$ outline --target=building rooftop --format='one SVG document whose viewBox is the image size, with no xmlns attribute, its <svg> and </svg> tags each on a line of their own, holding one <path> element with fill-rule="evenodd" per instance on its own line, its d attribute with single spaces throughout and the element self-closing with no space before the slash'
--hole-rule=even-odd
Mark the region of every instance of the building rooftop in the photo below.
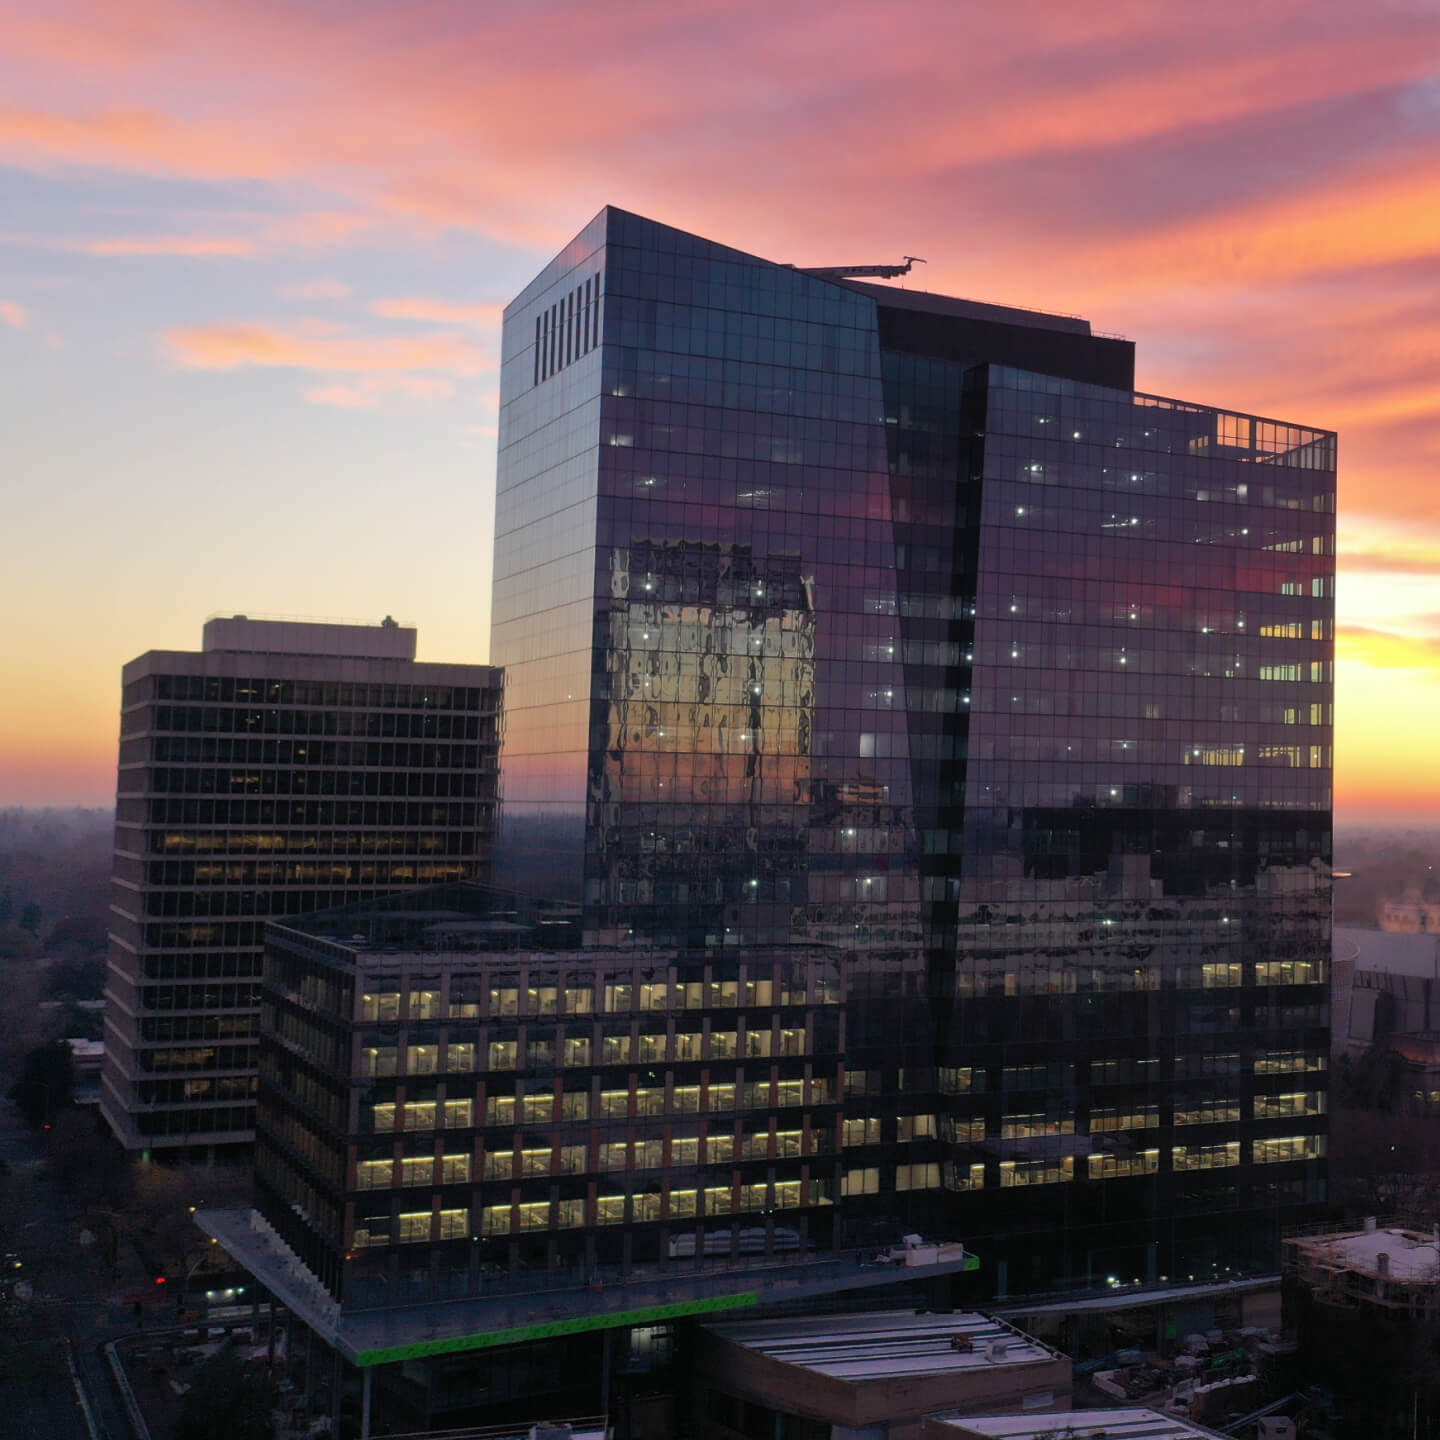
<svg viewBox="0 0 1440 1440">
<path fill-rule="evenodd" d="M 1336 927 L 1332 934 L 1332 950 L 1335 960 L 1351 960 L 1358 971 L 1375 971 L 1422 978 L 1440 978 L 1440 936 L 1428 933 L 1392 932 L 1360 927 Z"/>
<path fill-rule="evenodd" d="M 939 1314 L 892 1311 L 717 1324 L 706 1327 L 717 1337 L 784 1363 L 838 1379 L 854 1382 L 987 1369 L 1061 1359 L 1061 1354 L 998 1319 L 974 1312 Z"/>
<path fill-rule="evenodd" d="M 990 1437 L 994 1440 L 1038 1440 L 1042 1436 L 1064 1437 L 1068 1440 L 1084 1440 L 1088 1437 L 1102 1437 L 1106 1440 L 1188 1440 L 1192 1437 L 1211 1440 L 1219 1433 L 1190 1421 L 1149 1409 L 1116 1409 L 964 1417 L 934 1416 L 927 1423 L 927 1430 L 943 1427 L 957 1434 Z"/>
<path fill-rule="evenodd" d="M 240 614 L 227 617 L 213 616 L 204 623 L 202 647 L 204 651 L 236 651 L 352 658 L 415 660 L 418 631 L 412 626 L 402 626 L 389 617 L 376 624 L 262 617 L 256 618 Z"/>
<path fill-rule="evenodd" d="M 844 278 L 831 282 L 874 298 L 881 304 L 895 308 L 915 310 L 967 319 L 1022 326 L 1028 328 L 1053 330 L 1089 336 L 1092 332 L 1090 321 L 1079 317 L 948 296 L 923 290 L 916 290 Z"/>
<path fill-rule="evenodd" d="M 1440 1283 L 1440 1235 L 1398 1228 L 1378 1228 L 1297 1238 L 1290 1243 L 1305 1253 L 1310 1264 L 1372 1276 L 1380 1276 L 1380 1256 L 1387 1256 L 1387 1278 L 1395 1281 Z"/>
</svg>

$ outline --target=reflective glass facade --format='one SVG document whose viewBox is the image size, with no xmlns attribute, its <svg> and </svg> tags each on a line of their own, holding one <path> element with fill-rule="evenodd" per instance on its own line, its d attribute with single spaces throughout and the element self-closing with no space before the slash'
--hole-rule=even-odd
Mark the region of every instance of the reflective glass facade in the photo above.
<svg viewBox="0 0 1440 1440">
<path fill-rule="evenodd" d="M 507 310 L 504 336 L 493 658 L 508 668 L 501 851 L 508 880 L 578 906 L 586 945 L 725 955 L 738 966 L 753 947 L 822 946 L 845 960 L 841 1230 L 857 1237 L 895 1222 L 955 1234 L 989 1256 L 996 1290 L 1238 1267 L 1268 1257 L 1278 1228 L 1323 1200 L 1333 635 L 1334 435 L 1133 392 L 1133 346 L 1092 335 L 1086 323 L 812 276 L 613 210 L 603 212 Z"/>
</svg>

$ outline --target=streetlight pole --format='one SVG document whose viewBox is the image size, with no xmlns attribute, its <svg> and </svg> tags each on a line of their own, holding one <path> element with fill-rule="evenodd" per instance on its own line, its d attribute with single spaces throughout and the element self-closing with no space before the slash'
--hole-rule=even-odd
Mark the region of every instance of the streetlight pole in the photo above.
<svg viewBox="0 0 1440 1440">
<path fill-rule="evenodd" d="M 179 1308 L 182 1314 L 186 1308 L 186 1298 L 189 1282 L 194 1273 L 208 1258 L 209 1250 L 202 1252 L 188 1268 L 182 1283 L 179 1299 Z M 209 1242 L 211 1246 L 218 1244 L 217 1239 L 213 1238 Z"/>
</svg>

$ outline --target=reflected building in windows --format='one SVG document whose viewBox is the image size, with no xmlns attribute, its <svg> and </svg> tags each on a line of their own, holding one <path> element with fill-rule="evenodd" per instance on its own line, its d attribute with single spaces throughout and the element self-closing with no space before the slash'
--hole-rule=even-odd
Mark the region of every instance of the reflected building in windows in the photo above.
<svg viewBox="0 0 1440 1440">
<path fill-rule="evenodd" d="M 226 1156 L 246 1153 L 253 1140 L 263 931 L 266 921 L 408 887 L 476 876 L 486 866 L 495 800 L 501 677 L 492 667 L 416 662 L 416 630 L 400 626 L 270 621 L 237 616 L 209 620 L 199 652 L 147 652 L 124 667 L 101 1110 L 126 1150 Z"/>
<path fill-rule="evenodd" d="M 995 1292 L 1273 1266 L 1281 1226 L 1313 1216 L 1324 1202 L 1332 739 L 1335 438 L 1331 432 L 1136 392 L 1132 343 L 1092 333 L 1089 322 L 920 293 L 775 264 L 613 209 L 602 212 L 507 309 L 503 340 L 493 657 L 508 673 L 498 880 L 575 906 L 583 946 L 673 953 L 741 969 L 756 947 L 820 948 L 843 959 L 845 991 L 836 1243 L 907 1229 L 962 1238 L 985 1257 Z"/>
</svg>

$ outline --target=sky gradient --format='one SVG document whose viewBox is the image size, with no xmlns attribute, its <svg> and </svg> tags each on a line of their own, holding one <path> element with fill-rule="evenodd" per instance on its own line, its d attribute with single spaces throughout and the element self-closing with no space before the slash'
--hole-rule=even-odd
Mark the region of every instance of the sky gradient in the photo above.
<svg viewBox="0 0 1440 1440">
<path fill-rule="evenodd" d="M 421 659 L 487 658 L 499 309 L 598 208 L 610 202 L 775 260 L 828 265 L 925 255 L 919 284 L 955 295 L 1075 313 L 1137 340 L 1139 388 L 1341 431 L 1337 819 L 1440 821 L 1440 228 L 1440 8 L 1432 0 L 1043 3 L 673 0 L 408 3 L 0 0 L 0 338 L 5 629 L 0 645 L 0 805 L 113 802 L 120 665 L 145 649 L 194 648 L 211 612 L 401 619 L 419 624 Z"/>
</svg>

